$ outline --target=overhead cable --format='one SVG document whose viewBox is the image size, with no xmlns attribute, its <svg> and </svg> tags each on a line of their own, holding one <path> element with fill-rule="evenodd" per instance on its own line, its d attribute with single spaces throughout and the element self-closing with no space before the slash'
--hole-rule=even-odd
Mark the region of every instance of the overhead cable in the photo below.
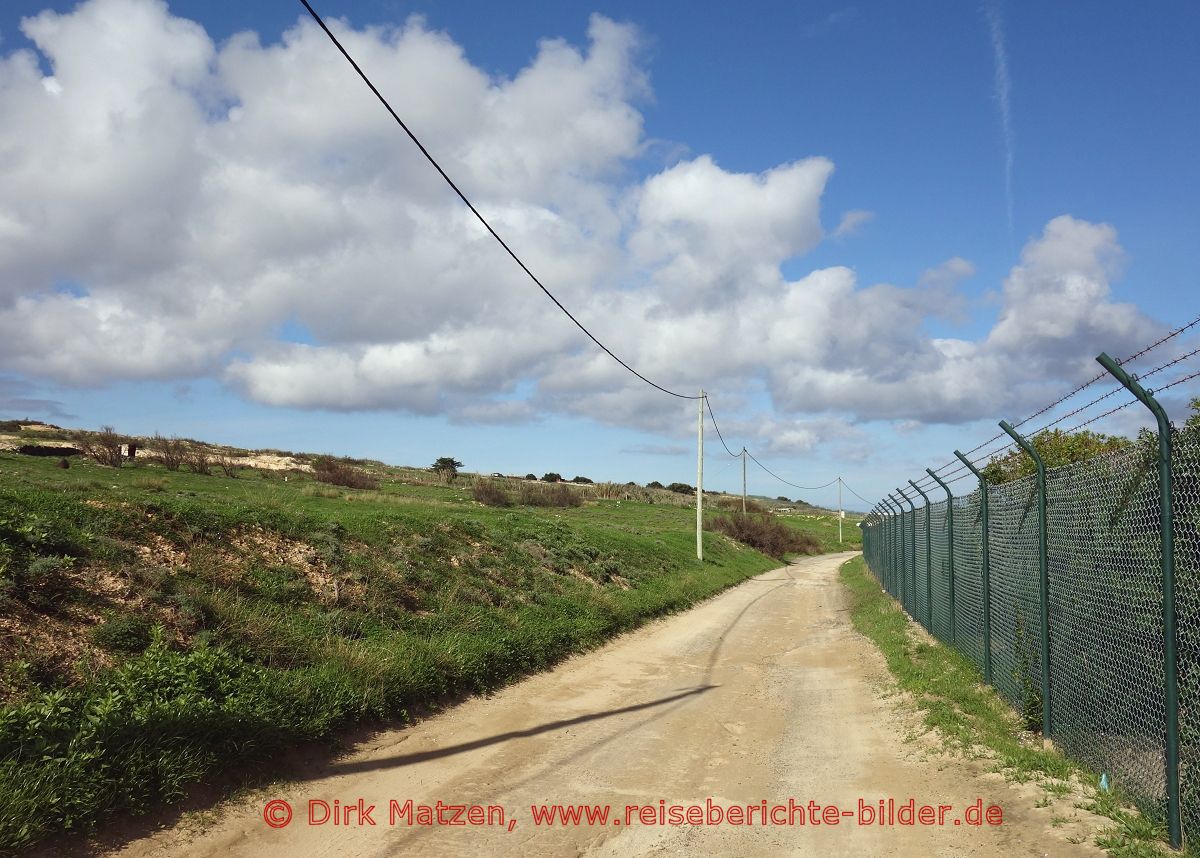
<svg viewBox="0 0 1200 858">
<path fill-rule="evenodd" d="M 454 192 L 498 243 L 538 287 L 592 342 L 619 364 L 639 379 L 662 392 L 681 399 L 696 400 L 701 396 L 680 393 L 669 389 L 649 379 L 619 357 L 586 328 L 537 277 L 497 232 L 456 184 L 398 114 L 342 44 L 307 0 L 299 0 L 312 17 L 422 154 L 437 171 Z"/>
</svg>

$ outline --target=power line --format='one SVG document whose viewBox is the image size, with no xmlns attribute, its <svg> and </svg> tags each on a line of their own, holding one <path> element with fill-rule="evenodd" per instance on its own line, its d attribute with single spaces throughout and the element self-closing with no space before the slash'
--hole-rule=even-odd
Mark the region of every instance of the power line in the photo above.
<svg viewBox="0 0 1200 858">
<path fill-rule="evenodd" d="M 731 457 L 740 458 L 742 453 L 734 453 L 725 441 L 714 416 L 709 399 L 706 394 L 704 398 L 707 409 L 714 428 L 722 444 L 726 451 Z"/>
<path fill-rule="evenodd" d="M 866 499 L 859 494 L 850 487 L 843 479 L 842 482 L 842 486 L 847 489 L 850 493 L 864 503 L 868 504 L 872 503 Z"/>
<path fill-rule="evenodd" d="M 840 477 L 836 477 L 832 480 L 822 485 L 813 487 L 807 486 L 800 486 L 785 479 L 776 474 L 764 465 L 747 450 L 746 455 L 758 465 L 763 470 L 779 481 L 795 488 L 806 491 L 813 491 L 826 488 L 839 481 Z"/>
<path fill-rule="evenodd" d="M 299 0 L 332 42 L 354 69 L 368 87 L 433 167 L 491 235 L 539 288 L 591 341 L 623 367 L 639 379 L 662 392 L 681 399 L 695 400 L 701 397 L 676 392 L 656 383 L 640 373 L 614 353 L 582 324 L 534 274 L 497 232 L 456 184 L 393 108 L 307 0 Z"/>
</svg>

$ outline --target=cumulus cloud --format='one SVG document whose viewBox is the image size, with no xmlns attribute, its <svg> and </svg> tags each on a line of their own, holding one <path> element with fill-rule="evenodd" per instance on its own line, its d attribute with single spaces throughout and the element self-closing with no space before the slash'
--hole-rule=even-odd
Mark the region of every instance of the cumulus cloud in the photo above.
<svg viewBox="0 0 1200 858">
<path fill-rule="evenodd" d="M 301 19 L 274 43 L 245 32 L 216 47 L 201 26 L 174 16 L 160 0 L 89 0 L 67 14 L 44 12 L 21 25 L 38 51 L 16 51 L 0 58 L 0 262 L 0 372 L 79 386 L 147 378 L 176 383 L 213 376 L 254 401 L 297 408 L 394 409 L 473 422 L 521 422 L 558 412 L 672 435 L 695 422 L 694 403 L 672 400 L 642 384 L 591 344 L 525 277 L 415 151 L 312 23 Z M 637 29 L 595 15 L 583 47 L 547 38 L 525 68 L 508 78 L 474 66 L 459 45 L 418 18 L 388 27 L 331 26 L 421 138 L 534 271 L 597 336 L 646 376 L 685 393 L 705 387 L 734 412 L 749 390 L 769 398 L 771 413 L 729 424 L 782 456 L 834 444 L 853 450 L 855 420 L 963 421 L 1020 405 L 1075 381 L 1100 347 L 1118 353 L 1158 332 L 1155 323 L 1109 296 L 1122 256 L 1114 228 L 1061 216 L 1029 243 L 1002 286 L 996 326 L 979 340 L 929 336 L 931 319 L 955 320 L 965 307 L 960 285 L 975 269 L 957 257 L 930 268 L 915 284 L 861 284 L 850 266 L 829 267 L 789 280 L 783 268 L 822 242 L 821 200 L 835 167 L 826 157 L 803 157 L 756 172 L 731 172 L 710 155 L 691 156 L 642 177 L 632 171 L 648 147 L 639 106 L 650 95 Z M 833 235 L 849 235 L 870 216 L 848 211 Z M 285 322 L 309 333 L 302 344 L 279 338 Z"/>
</svg>

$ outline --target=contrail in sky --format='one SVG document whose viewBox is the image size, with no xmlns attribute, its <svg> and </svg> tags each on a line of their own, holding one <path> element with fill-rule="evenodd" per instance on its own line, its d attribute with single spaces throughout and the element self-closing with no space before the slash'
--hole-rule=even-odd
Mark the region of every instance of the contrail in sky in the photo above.
<svg viewBox="0 0 1200 858">
<path fill-rule="evenodd" d="M 994 95 L 999 107 L 1004 147 L 1005 165 L 1005 187 L 1008 224 L 1011 232 L 1013 225 L 1013 186 L 1014 140 L 1010 109 L 1011 87 L 1003 26 L 996 0 L 989 0 L 984 5 L 984 12 L 988 23 L 993 50 L 995 67 L 994 80 Z"/>
</svg>

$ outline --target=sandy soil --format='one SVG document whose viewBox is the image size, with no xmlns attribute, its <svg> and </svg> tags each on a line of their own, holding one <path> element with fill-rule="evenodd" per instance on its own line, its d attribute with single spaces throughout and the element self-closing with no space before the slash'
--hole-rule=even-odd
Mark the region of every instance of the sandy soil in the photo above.
<svg viewBox="0 0 1200 858">
<path fill-rule="evenodd" d="M 227 806 L 200 835 L 179 826 L 127 845 L 120 856 L 349 856 L 532 855 L 1097 856 L 1098 848 L 1067 842 L 1079 829 L 1050 826 L 1055 808 L 1034 808 L 1037 793 L 983 773 L 983 765 L 929 754 L 928 742 L 904 740 L 918 722 L 897 697 L 885 695 L 889 680 L 879 652 L 850 628 L 836 569 L 847 554 L 806 559 L 754 579 L 684 614 L 663 620 L 485 699 L 475 699 L 408 729 L 382 733 L 312 777 Z M 835 826 L 662 826 L 625 822 L 625 805 L 692 804 L 786 804 L 789 797 L 854 811 L 861 797 L 876 807 L 880 799 L 954 806 L 943 826 L 864 826 L 851 816 Z M 412 826 L 388 823 L 388 801 L 503 806 L 516 826 Z M 538 827 L 530 816 L 533 803 L 612 804 L 622 824 Z M 374 826 L 307 825 L 309 800 L 355 804 L 375 805 Z M 1003 809 L 1003 825 L 979 827 L 952 824 L 979 798 Z M 262 820 L 268 799 L 286 799 L 295 809 L 292 824 L 275 830 Z"/>
</svg>

